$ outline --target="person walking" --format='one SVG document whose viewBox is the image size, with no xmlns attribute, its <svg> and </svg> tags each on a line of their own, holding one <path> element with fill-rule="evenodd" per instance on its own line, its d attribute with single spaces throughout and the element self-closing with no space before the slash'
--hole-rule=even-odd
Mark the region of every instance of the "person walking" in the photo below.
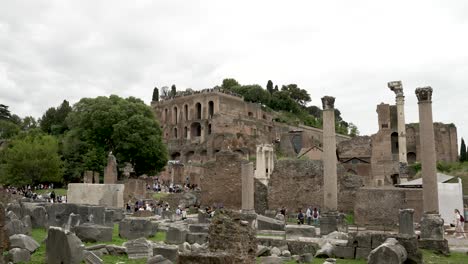
<svg viewBox="0 0 468 264">
<path fill-rule="evenodd" d="M 464 222 L 465 220 L 458 209 L 456 209 L 454 210 L 455 216 L 455 237 L 460 238 L 466 238 L 465 232 L 464 229 Z M 459 236 L 456 235 L 459 234 Z"/>
</svg>

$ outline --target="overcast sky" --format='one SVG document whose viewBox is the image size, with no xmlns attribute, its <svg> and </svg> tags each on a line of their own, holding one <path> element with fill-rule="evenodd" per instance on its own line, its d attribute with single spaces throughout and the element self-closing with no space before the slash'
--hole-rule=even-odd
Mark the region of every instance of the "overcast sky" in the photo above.
<svg viewBox="0 0 468 264">
<path fill-rule="evenodd" d="M 114 94 L 139 97 L 149 104 L 153 87 L 176 84 L 179 90 L 191 87 L 196 90 L 215 86 L 227 77 L 235 78 L 242 84 L 258 84 L 265 86 L 269 78 L 277 85 L 296 83 L 312 95 L 312 104 L 319 105 L 322 95 L 336 96 L 335 106 L 340 109 L 345 120 L 355 123 L 363 135 L 377 132 L 376 105 L 382 102 L 394 103 L 394 94 L 387 87 L 387 81 L 402 80 L 406 97 L 406 122 L 418 122 L 418 112 L 414 88 L 430 85 L 434 88 L 433 101 L 434 121 L 456 123 L 459 137 L 468 137 L 468 1 L 351 1 L 347 0 L 339 1 L 151 1 L 15 1 L 0 0 L 0 103 L 8 105 L 13 113 L 38 117 L 49 107 L 59 105 L 64 98 L 75 104 L 80 98 Z"/>
</svg>

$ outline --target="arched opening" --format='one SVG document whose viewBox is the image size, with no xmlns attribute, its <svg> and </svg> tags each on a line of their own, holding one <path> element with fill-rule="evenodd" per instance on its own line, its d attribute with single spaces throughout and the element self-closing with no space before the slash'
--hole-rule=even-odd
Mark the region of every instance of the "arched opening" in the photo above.
<svg viewBox="0 0 468 264">
<path fill-rule="evenodd" d="M 184 108 L 184 112 L 185 120 L 188 120 L 188 105 L 185 105 Z"/>
<path fill-rule="evenodd" d="M 208 106 L 208 113 L 210 118 L 212 118 L 212 117 L 214 113 L 214 103 L 213 101 L 209 101 Z"/>
<path fill-rule="evenodd" d="M 200 137 L 201 135 L 201 124 L 197 122 L 195 122 L 191 124 L 191 134 L 192 138 L 196 137 Z"/>
<path fill-rule="evenodd" d="M 175 152 L 171 154 L 171 159 L 174 160 L 180 160 L 180 156 L 181 156 L 180 152 Z"/>
<path fill-rule="evenodd" d="M 164 112 L 164 121 L 167 122 L 168 122 L 168 109 L 166 108 Z"/>
<path fill-rule="evenodd" d="M 266 120 L 267 119 L 265 113 L 264 115 L 263 113 L 262 118 Z"/>
<path fill-rule="evenodd" d="M 391 146 L 392 154 L 398 154 L 399 147 L 398 144 L 398 134 L 397 132 L 393 132 L 391 135 Z"/>
<path fill-rule="evenodd" d="M 174 128 L 174 138 L 177 139 L 178 137 L 178 132 L 177 128 Z"/>
<path fill-rule="evenodd" d="M 407 160 L 408 164 L 412 164 L 416 162 L 416 153 L 412 152 L 408 152 L 407 155 Z"/>
<path fill-rule="evenodd" d="M 253 113 L 252 112 L 248 112 L 248 116 L 251 117 L 253 117 Z"/>
<path fill-rule="evenodd" d="M 178 109 L 179 108 L 175 107 L 173 109 L 174 117 L 174 121 L 173 119 L 174 124 L 177 124 L 178 116 Z"/>
<path fill-rule="evenodd" d="M 211 134 L 212 132 L 212 127 L 210 123 L 208 126 L 208 134 Z"/>
<path fill-rule="evenodd" d="M 195 107 L 196 111 L 196 117 L 197 119 L 201 119 L 202 117 L 202 107 L 200 103 L 196 103 Z"/>
<path fill-rule="evenodd" d="M 188 136 L 188 128 L 186 127 L 184 127 L 184 138 L 186 138 L 187 140 Z"/>
<path fill-rule="evenodd" d="M 195 152 L 194 151 L 190 151 L 186 153 L 186 162 L 188 162 L 192 160 Z"/>
<path fill-rule="evenodd" d="M 397 174 L 393 174 L 392 176 L 391 174 L 392 184 L 394 185 L 399 184 L 399 175 Z"/>
</svg>

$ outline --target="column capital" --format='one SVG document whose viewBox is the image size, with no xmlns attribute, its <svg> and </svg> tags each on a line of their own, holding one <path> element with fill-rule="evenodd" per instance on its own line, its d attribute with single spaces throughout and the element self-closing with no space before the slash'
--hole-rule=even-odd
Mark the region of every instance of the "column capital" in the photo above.
<svg viewBox="0 0 468 264">
<path fill-rule="evenodd" d="M 333 109 L 334 107 L 335 97 L 329 96 L 325 96 L 321 98 L 322 102 L 323 110 Z"/>
<path fill-rule="evenodd" d="M 403 96 L 403 89 L 402 82 L 400 81 L 391 81 L 393 82 L 388 82 L 387 84 L 390 89 L 391 90 L 395 93 L 397 97 Z"/>
<path fill-rule="evenodd" d="M 415 92 L 419 103 L 424 102 L 431 102 L 432 95 L 433 89 L 429 86 L 425 87 L 421 87 L 416 89 Z"/>
</svg>

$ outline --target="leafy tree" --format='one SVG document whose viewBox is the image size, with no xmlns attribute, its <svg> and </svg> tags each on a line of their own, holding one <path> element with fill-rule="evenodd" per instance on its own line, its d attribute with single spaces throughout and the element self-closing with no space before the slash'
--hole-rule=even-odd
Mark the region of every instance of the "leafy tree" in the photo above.
<svg viewBox="0 0 468 264">
<path fill-rule="evenodd" d="M 281 90 L 283 91 L 276 92 L 272 94 L 271 100 L 270 107 L 275 110 L 279 111 L 280 110 L 296 113 L 300 113 L 300 106 L 290 97 L 288 92 Z"/>
<path fill-rule="evenodd" d="M 309 114 L 317 118 L 321 118 L 322 114 L 322 110 L 318 107 L 313 105 L 306 108 L 306 109 Z"/>
<path fill-rule="evenodd" d="M 14 114 L 12 114 L 9 120 L 15 124 L 19 126 L 23 125 L 22 124 L 22 120 L 18 115 Z"/>
<path fill-rule="evenodd" d="M 283 85 L 281 90 L 287 92 L 291 98 L 292 99 L 302 106 L 305 106 L 308 102 L 312 101 L 311 100 L 310 96 L 306 90 L 302 89 L 301 89 L 295 84 L 291 84 L 287 85 Z"/>
<path fill-rule="evenodd" d="M 468 161 L 467 150 L 464 139 L 462 137 L 461 141 L 460 154 L 460 162 L 463 162 Z"/>
<path fill-rule="evenodd" d="M 159 101 L 159 91 L 157 87 L 155 87 L 153 91 L 152 100 L 153 101 Z"/>
<path fill-rule="evenodd" d="M 3 172 L 0 179 L 3 184 L 18 186 L 30 184 L 34 185 L 43 182 L 60 182 L 62 179 L 62 162 L 58 154 L 58 142 L 53 136 L 45 135 L 38 131 L 21 135 L 12 140 L 7 149 L 4 150 L 1 157 Z"/>
<path fill-rule="evenodd" d="M 176 86 L 174 83 L 171 87 L 171 95 L 170 93 L 171 97 L 175 97 L 177 93 Z"/>
<path fill-rule="evenodd" d="M 37 128 L 37 122 L 34 117 L 30 116 L 26 116 L 26 117 L 22 119 L 21 125 L 21 129 L 26 131 L 32 129 Z"/>
<path fill-rule="evenodd" d="M 56 108 L 52 107 L 48 109 L 42 117 L 40 121 L 40 126 L 43 131 L 50 134 L 57 135 L 65 133 L 69 129 L 65 121 L 68 115 L 72 110 L 72 109 L 68 101 L 64 100 L 61 105 Z"/>
<path fill-rule="evenodd" d="M 20 131 L 20 127 L 12 122 L 5 120 L 0 120 L 0 139 L 9 139 L 13 137 L 19 133 Z"/>
<path fill-rule="evenodd" d="M 279 85 L 275 85 L 274 90 L 274 92 L 278 92 L 279 91 L 278 86 Z"/>
<path fill-rule="evenodd" d="M 0 105 L 0 120 L 9 120 L 11 118 L 11 114 L 9 110 L 8 111 L 8 106 L 1 104 Z"/>
<path fill-rule="evenodd" d="M 234 79 L 232 78 L 227 78 L 223 80 L 221 87 L 224 89 L 230 90 L 234 87 L 237 87 L 241 85 Z"/>
<path fill-rule="evenodd" d="M 265 90 L 259 85 L 242 85 L 244 86 L 233 87 L 233 91 L 243 96 L 245 101 L 257 103 L 268 104 L 270 100 L 270 96 L 269 92 Z"/>
<path fill-rule="evenodd" d="M 88 169 L 103 169 L 109 151 L 113 151 L 119 164 L 122 165 L 126 162 L 130 163 L 138 175 L 156 173 L 164 167 L 168 160 L 166 147 L 162 142 L 162 133 L 159 125 L 150 107 L 146 105 L 141 100 L 131 97 L 124 99 L 112 94 L 110 97 L 84 98 L 74 105 L 74 109 L 67 119 L 70 130 L 65 137 L 63 150 L 65 159 L 70 159 L 70 163 L 65 167 L 72 170 L 66 172 L 67 178 L 72 178 Z M 82 164 L 79 171 L 74 170 L 72 164 Z"/>
<path fill-rule="evenodd" d="M 274 92 L 273 83 L 271 80 L 268 80 L 267 85 L 266 87 L 268 92 L 271 94 Z"/>
<path fill-rule="evenodd" d="M 360 133 L 357 127 L 357 126 L 352 123 L 349 123 L 349 135 L 352 137 L 358 136 Z"/>
</svg>

